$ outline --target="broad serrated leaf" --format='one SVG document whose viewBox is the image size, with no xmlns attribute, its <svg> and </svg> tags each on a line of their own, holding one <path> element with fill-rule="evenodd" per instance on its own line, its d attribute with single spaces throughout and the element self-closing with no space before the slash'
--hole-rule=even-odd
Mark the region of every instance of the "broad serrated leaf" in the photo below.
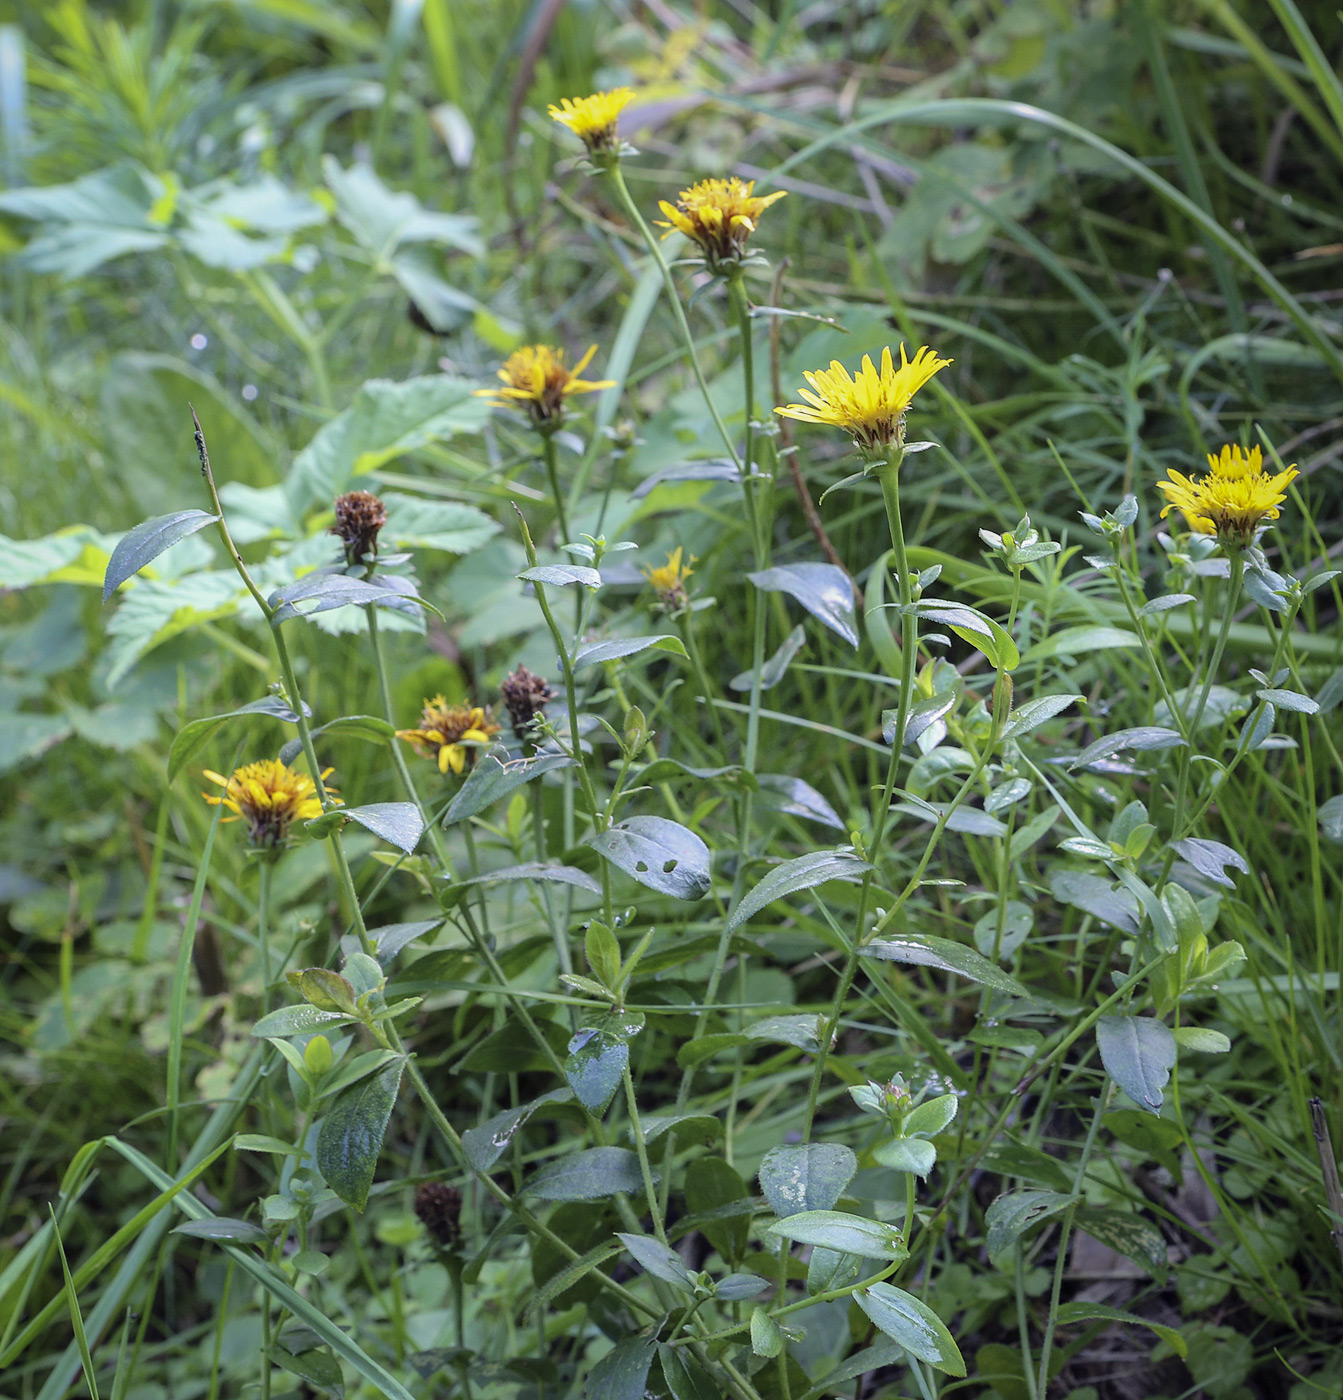
<svg viewBox="0 0 1343 1400">
<path fill-rule="evenodd" d="M 453 501 L 431 500 L 394 491 L 379 494 L 389 517 L 380 534 L 380 542 L 400 549 L 425 548 L 456 554 L 466 554 L 480 548 L 499 532 L 500 527 L 491 517 L 475 507 Z"/>
<path fill-rule="evenodd" d="M 474 396 L 474 383 L 439 374 L 398 382 L 381 379 L 368 380 L 361 386 L 351 406 L 320 428 L 308 445 L 296 456 L 286 486 L 292 507 L 298 515 L 347 491 L 358 475 L 373 470 L 398 456 L 458 434 L 480 432 L 490 412 L 484 400 Z"/>
</svg>

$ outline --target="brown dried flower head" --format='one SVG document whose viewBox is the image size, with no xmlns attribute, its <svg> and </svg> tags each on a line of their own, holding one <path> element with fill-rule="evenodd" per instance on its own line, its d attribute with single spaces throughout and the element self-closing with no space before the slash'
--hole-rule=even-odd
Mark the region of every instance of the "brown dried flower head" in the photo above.
<svg viewBox="0 0 1343 1400">
<path fill-rule="evenodd" d="M 510 717 L 514 734 L 522 743 L 530 739 L 533 722 L 538 715 L 542 714 L 547 703 L 554 698 L 555 693 L 544 678 L 532 672 L 525 665 L 520 665 L 501 683 L 501 693 Z"/>
<path fill-rule="evenodd" d="M 462 1204 L 462 1196 L 460 1190 L 441 1182 L 424 1182 L 417 1187 L 414 1202 L 415 1213 L 431 1237 L 443 1248 L 453 1248 L 459 1242 L 461 1234 L 460 1219 Z"/>
<path fill-rule="evenodd" d="M 353 565 L 362 562 L 368 554 L 377 554 L 379 532 L 387 522 L 387 513 L 383 502 L 373 493 L 361 490 L 344 493 L 334 501 L 335 523 L 330 531 L 342 541 L 347 564 Z"/>
</svg>

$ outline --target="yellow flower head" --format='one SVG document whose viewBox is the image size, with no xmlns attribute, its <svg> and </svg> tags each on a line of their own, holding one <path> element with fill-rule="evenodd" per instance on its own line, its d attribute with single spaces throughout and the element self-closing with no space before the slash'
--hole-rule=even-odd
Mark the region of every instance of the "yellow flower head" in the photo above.
<svg viewBox="0 0 1343 1400">
<path fill-rule="evenodd" d="M 688 605 L 688 595 L 684 582 L 695 572 L 687 565 L 682 567 L 683 547 L 677 546 L 669 555 L 666 565 L 653 568 L 643 567 L 642 572 L 657 594 L 661 605 L 669 611 L 676 612 L 684 610 Z"/>
<path fill-rule="evenodd" d="M 618 150 L 617 127 L 619 115 L 633 99 L 634 93 L 629 87 L 621 87 L 578 99 L 563 98 L 559 106 L 551 104 L 547 110 L 553 120 L 567 127 L 583 141 L 590 153 L 605 152 Z"/>
<path fill-rule="evenodd" d="M 421 756 L 435 759 L 440 773 L 462 773 L 471 755 L 470 744 L 487 744 L 500 728 L 482 707 L 466 705 L 449 705 L 440 694 L 424 702 L 418 728 L 398 731 L 396 736 L 409 742 Z"/>
<path fill-rule="evenodd" d="M 616 381 L 586 381 L 579 377 L 594 356 L 597 348 L 595 343 L 571 370 L 563 364 L 565 350 L 547 345 L 526 346 L 515 351 L 497 372 L 503 387 L 475 391 L 475 395 L 490 398 L 497 406 L 524 406 L 534 425 L 548 432 L 558 426 L 563 416 L 565 399 L 572 395 L 597 391 L 613 386 Z"/>
<path fill-rule="evenodd" d="M 801 421 L 836 426 L 847 431 L 860 451 L 876 451 L 904 444 L 904 418 L 914 394 L 952 360 L 941 358 L 924 346 L 909 361 L 902 343 L 900 349 L 901 365 L 896 370 L 890 348 L 883 349 L 880 373 L 866 355 L 859 372 L 853 378 L 841 363 L 833 360 L 829 369 L 803 373 L 813 392 L 803 389 L 798 392 L 806 402 L 775 409 L 778 414 Z"/>
<path fill-rule="evenodd" d="M 660 207 L 668 222 L 658 224 L 670 231 L 678 230 L 700 246 L 710 267 L 716 268 L 724 263 L 739 262 L 764 210 L 784 196 L 785 190 L 758 198 L 752 194 L 754 183 L 733 178 L 704 180 L 680 192 L 676 204 L 660 200 Z"/>
<path fill-rule="evenodd" d="M 1156 483 L 1168 500 L 1160 515 L 1164 519 L 1172 509 L 1180 510 L 1192 532 L 1216 536 L 1225 547 L 1238 549 L 1250 545 L 1263 522 L 1276 519 L 1288 485 L 1300 474 L 1294 464 L 1274 475 L 1264 471 L 1262 451 L 1257 445 L 1246 454 L 1239 445 L 1225 445 L 1217 455 L 1208 454 L 1209 473 L 1200 477 L 1188 477 L 1173 469 L 1168 469 L 1168 479 Z"/>
<path fill-rule="evenodd" d="M 204 770 L 204 777 L 224 789 L 223 795 L 201 793 L 209 804 L 226 806 L 234 814 L 223 821 L 247 820 L 252 845 L 271 850 L 284 844 L 293 821 L 319 817 L 323 810 L 313 779 L 278 760 L 263 760 L 239 767 L 228 778 L 210 770 Z M 322 772 L 323 781 L 333 770 L 329 768 Z"/>
</svg>

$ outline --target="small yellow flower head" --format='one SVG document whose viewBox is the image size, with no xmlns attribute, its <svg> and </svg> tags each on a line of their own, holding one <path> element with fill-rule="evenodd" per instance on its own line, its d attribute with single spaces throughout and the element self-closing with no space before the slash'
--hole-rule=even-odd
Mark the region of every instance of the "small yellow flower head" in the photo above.
<svg viewBox="0 0 1343 1400">
<path fill-rule="evenodd" d="M 409 742 L 422 757 L 435 759 L 440 773 L 462 774 L 471 756 L 470 744 L 487 744 L 500 728 L 483 708 L 467 705 L 449 705 L 441 694 L 424 702 L 418 728 L 398 731 L 396 736 Z"/>
<path fill-rule="evenodd" d="M 758 198 L 752 194 L 754 183 L 733 178 L 704 180 L 680 192 L 676 204 L 660 200 L 660 207 L 668 222 L 658 224 L 670 232 L 677 229 L 700 246 L 710 267 L 716 269 L 726 263 L 741 262 L 747 241 L 756 229 L 761 215 L 769 206 L 785 196 L 785 190 Z"/>
<path fill-rule="evenodd" d="M 613 386 L 616 381 L 586 381 L 579 377 L 593 358 L 597 348 L 595 343 L 572 369 L 564 365 L 564 350 L 546 345 L 525 346 L 515 351 L 497 373 L 504 387 L 474 391 L 476 395 L 489 398 L 498 406 L 525 407 L 534 426 L 545 432 L 553 431 L 562 422 L 565 399 L 573 395 L 598 391 Z"/>
<path fill-rule="evenodd" d="M 1215 535 L 1224 548 L 1241 549 L 1251 544 L 1264 522 L 1277 519 L 1288 485 L 1300 474 L 1294 464 L 1274 475 L 1264 471 L 1261 447 L 1255 446 L 1246 454 L 1239 445 L 1225 445 L 1217 455 L 1208 454 L 1209 473 L 1200 477 L 1188 477 L 1170 468 L 1167 480 L 1156 483 L 1168 500 L 1160 515 L 1164 519 L 1174 508 L 1181 511 L 1190 529 L 1198 534 Z"/>
<path fill-rule="evenodd" d="M 548 112 L 553 120 L 567 127 L 582 140 L 590 153 L 610 152 L 618 150 L 617 127 L 619 115 L 633 99 L 634 93 L 629 87 L 621 87 L 578 99 L 563 98 L 559 106 L 549 105 Z"/>
<path fill-rule="evenodd" d="M 778 414 L 800 421 L 835 426 L 847 431 L 860 451 L 875 453 L 894 446 L 903 447 L 905 415 L 915 393 L 952 361 L 941 358 L 925 346 L 909 361 L 902 343 L 900 369 L 895 368 L 890 348 L 883 349 L 880 373 L 866 355 L 859 372 L 853 378 L 839 361 L 832 361 L 829 370 L 803 372 L 812 389 L 798 391 L 805 402 L 775 409 Z"/>
<path fill-rule="evenodd" d="M 226 806 L 234 815 L 222 819 L 227 822 L 242 819 L 248 821 L 250 842 L 260 849 L 274 849 L 284 844 L 294 821 L 311 819 L 321 815 L 323 809 L 312 778 L 277 760 L 263 760 L 239 767 L 228 778 L 210 770 L 204 770 L 204 777 L 224 789 L 223 795 L 201 793 L 209 804 Z M 321 773 L 324 781 L 332 771 L 329 767 Z"/>
<path fill-rule="evenodd" d="M 661 606 L 669 612 L 678 613 L 687 609 L 689 601 L 685 583 L 694 571 L 687 565 L 682 567 L 683 547 L 677 546 L 668 556 L 666 565 L 654 568 L 644 567 L 642 572 L 658 596 Z"/>
</svg>

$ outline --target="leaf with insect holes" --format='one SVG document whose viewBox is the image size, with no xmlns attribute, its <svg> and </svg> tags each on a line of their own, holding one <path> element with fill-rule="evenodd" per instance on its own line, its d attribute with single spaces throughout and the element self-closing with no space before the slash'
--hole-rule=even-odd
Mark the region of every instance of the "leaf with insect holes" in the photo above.
<svg viewBox="0 0 1343 1400">
<path fill-rule="evenodd" d="M 626 819 L 591 837 L 589 843 L 609 861 L 641 884 L 678 899 L 695 900 L 706 894 L 711 886 L 709 850 L 701 838 L 680 824 L 660 817 L 636 816 Z"/>
</svg>

